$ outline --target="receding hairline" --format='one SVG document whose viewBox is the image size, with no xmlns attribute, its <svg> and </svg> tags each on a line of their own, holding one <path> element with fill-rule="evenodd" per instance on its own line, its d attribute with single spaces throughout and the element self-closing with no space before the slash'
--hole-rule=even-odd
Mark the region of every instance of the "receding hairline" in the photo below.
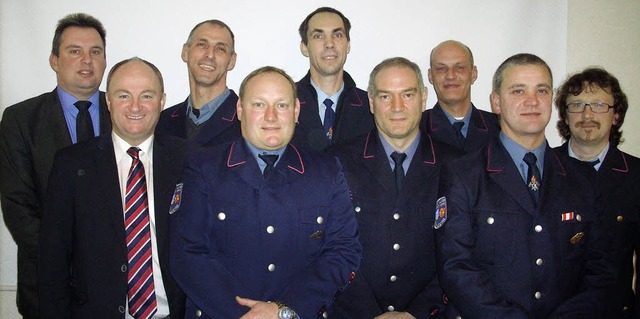
<svg viewBox="0 0 640 319">
<path fill-rule="evenodd" d="M 446 45 L 453 45 L 464 50 L 466 53 L 472 67 L 474 66 L 474 61 L 473 54 L 471 50 L 468 46 L 461 42 L 456 40 L 447 40 L 440 43 L 433 48 L 430 53 L 430 66 L 434 65 L 433 64 L 433 59 L 435 54 L 438 49 L 440 49 Z"/>
</svg>

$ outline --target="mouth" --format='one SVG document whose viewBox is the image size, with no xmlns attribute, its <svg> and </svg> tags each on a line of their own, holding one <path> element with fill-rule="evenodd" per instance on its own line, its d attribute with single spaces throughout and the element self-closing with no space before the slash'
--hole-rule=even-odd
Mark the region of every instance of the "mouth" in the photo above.
<svg viewBox="0 0 640 319">
<path fill-rule="evenodd" d="M 216 68 L 213 66 L 205 64 L 198 64 L 198 66 L 202 69 L 206 71 L 214 71 Z"/>
<path fill-rule="evenodd" d="M 93 75 L 93 71 L 91 70 L 82 70 L 78 72 L 81 76 L 91 76 Z"/>
<path fill-rule="evenodd" d="M 127 115 L 126 118 L 132 120 L 140 120 L 144 118 L 144 116 L 142 115 L 135 115 L 137 116 L 131 115 Z"/>
<path fill-rule="evenodd" d="M 589 129 L 598 128 L 600 127 L 600 123 L 594 122 L 580 122 L 576 124 L 578 125 L 577 126 L 584 129 Z"/>
</svg>

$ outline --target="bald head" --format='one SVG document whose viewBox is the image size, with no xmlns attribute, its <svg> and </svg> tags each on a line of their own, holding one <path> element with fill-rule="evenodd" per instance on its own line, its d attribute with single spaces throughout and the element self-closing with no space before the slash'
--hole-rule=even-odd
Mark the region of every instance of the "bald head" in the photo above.
<svg viewBox="0 0 640 319">
<path fill-rule="evenodd" d="M 458 41 L 454 40 L 448 40 L 442 42 L 432 49 L 430 56 L 430 66 L 433 67 L 434 59 L 434 55 L 438 53 L 442 50 L 445 50 L 453 48 L 457 48 L 462 49 L 468 53 L 468 57 L 470 65 L 474 66 L 474 60 L 472 52 L 469 47 L 462 43 Z"/>
</svg>

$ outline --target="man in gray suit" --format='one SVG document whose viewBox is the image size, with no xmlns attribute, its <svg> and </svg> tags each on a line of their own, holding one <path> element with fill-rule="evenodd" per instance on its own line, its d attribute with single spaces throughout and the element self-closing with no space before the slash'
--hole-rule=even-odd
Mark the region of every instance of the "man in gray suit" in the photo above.
<svg viewBox="0 0 640 319">
<path fill-rule="evenodd" d="M 98 91 L 106 67 L 105 48 L 105 30 L 100 21 L 86 14 L 78 13 L 68 15 L 59 21 L 54 36 L 49 62 L 57 77 L 57 86 L 53 91 L 24 101 L 6 108 L 0 123 L 0 195 L 4 221 L 18 247 L 18 282 L 17 303 L 19 312 L 26 318 L 39 318 L 36 275 L 37 249 L 43 201 L 46 193 L 46 186 L 54 155 L 59 149 L 111 130 L 110 119 L 103 92 Z"/>
</svg>

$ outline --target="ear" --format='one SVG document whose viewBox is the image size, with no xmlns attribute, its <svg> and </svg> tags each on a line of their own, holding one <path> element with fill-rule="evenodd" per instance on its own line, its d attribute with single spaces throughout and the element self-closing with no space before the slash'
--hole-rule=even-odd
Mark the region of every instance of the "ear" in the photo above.
<svg viewBox="0 0 640 319">
<path fill-rule="evenodd" d="M 302 42 L 300 42 L 300 50 L 303 55 L 303 56 L 308 57 L 309 57 L 308 47 Z"/>
<path fill-rule="evenodd" d="M 428 71 L 427 76 L 428 74 L 428 78 L 429 84 L 430 82 L 433 86 L 433 77 L 431 68 L 429 68 Z"/>
<path fill-rule="evenodd" d="M 492 111 L 492 112 L 496 114 L 500 114 L 501 112 L 500 101 L 500 97 L 496 92 L 492 92 L 490 95 L 490 100 Z"/>
<path fill-rule="evenodd" d="M 369 101 L 370 109 L 370 113 L 373 114 L 374 114 L 374 98 L 371 93 L 372 92 L 367 92 L 368 99 Z"/>
<path fill-rule="evenodd" d="M 346 53 L 349 54 L 350 52 L 350 40 L 347 44 L 347 49 Z"/>
<path fill-rule="evenodd" d="M 613 125 L 618 125 L 619 119 L 620 121 L 620 117 L 619 113 L 614 113 L 614 116 L 612 122 Z"/>
<path fill-rule="evenodd" d="M 236 104 L 236 111 L 238 120 L 241 121 L 242 115 L 243 108 L 242 110 L 241 98 L 240 100 L 239 98 Z"/>
<path fill-rule="evenodd" d="M 477 78 L 477 68 L 475 65 L 472 67 L 472 71 L 471 84 L 473 84 Z"/>
<path fill-rule="evenodd" d="M 188 60 L 188 45 L 189 44 L 185 43 L 182 48 L 181 55 L 182 60 L 186 63 Z"/>
<path fill-rule="evenodd" d="M 57 73 L 58 71 L 58 56 L 57 56 L 52 53 L 49 58 L 50 67 Z"/>
<path fill-rule="evenodd" d="M 426 106 L 428 95 L 428 89 L 426 85 L 423 89 L 422 99 L 421 104 L 422 102 L 422 107 L 421 111 L 424 112 L 426 110 Z"/>
<path fill-rule="evenodd" d="M 294 114 L 295 122 L 297 125 L 299 116 L 300 110 L 300 102 L 298 98 L 296 98 L 295 103 Z"/>
<path fill-rule="evenodd" d="M 105 95 L 107 107 L 110 113 L 113 114 L 111 111 L 111 105 L 110 96 L 108 92 L 107 91 Z"/>
<path fill-rule="evenodd" d="M 163 93 L 163 95 L 160 102 L 161 106 L 161 111 L 163 110 L 165 105 L 166 99 L 166 93 Z"/>
<path fill-rule="evenodd" d="M 229 65 L 227 69 L 227 71 L 230 71 L 234 69 L 236 62 L 237 55 L 236 52 L 234 52 L 231 57 L 230 60 Z"/>
</svg>

